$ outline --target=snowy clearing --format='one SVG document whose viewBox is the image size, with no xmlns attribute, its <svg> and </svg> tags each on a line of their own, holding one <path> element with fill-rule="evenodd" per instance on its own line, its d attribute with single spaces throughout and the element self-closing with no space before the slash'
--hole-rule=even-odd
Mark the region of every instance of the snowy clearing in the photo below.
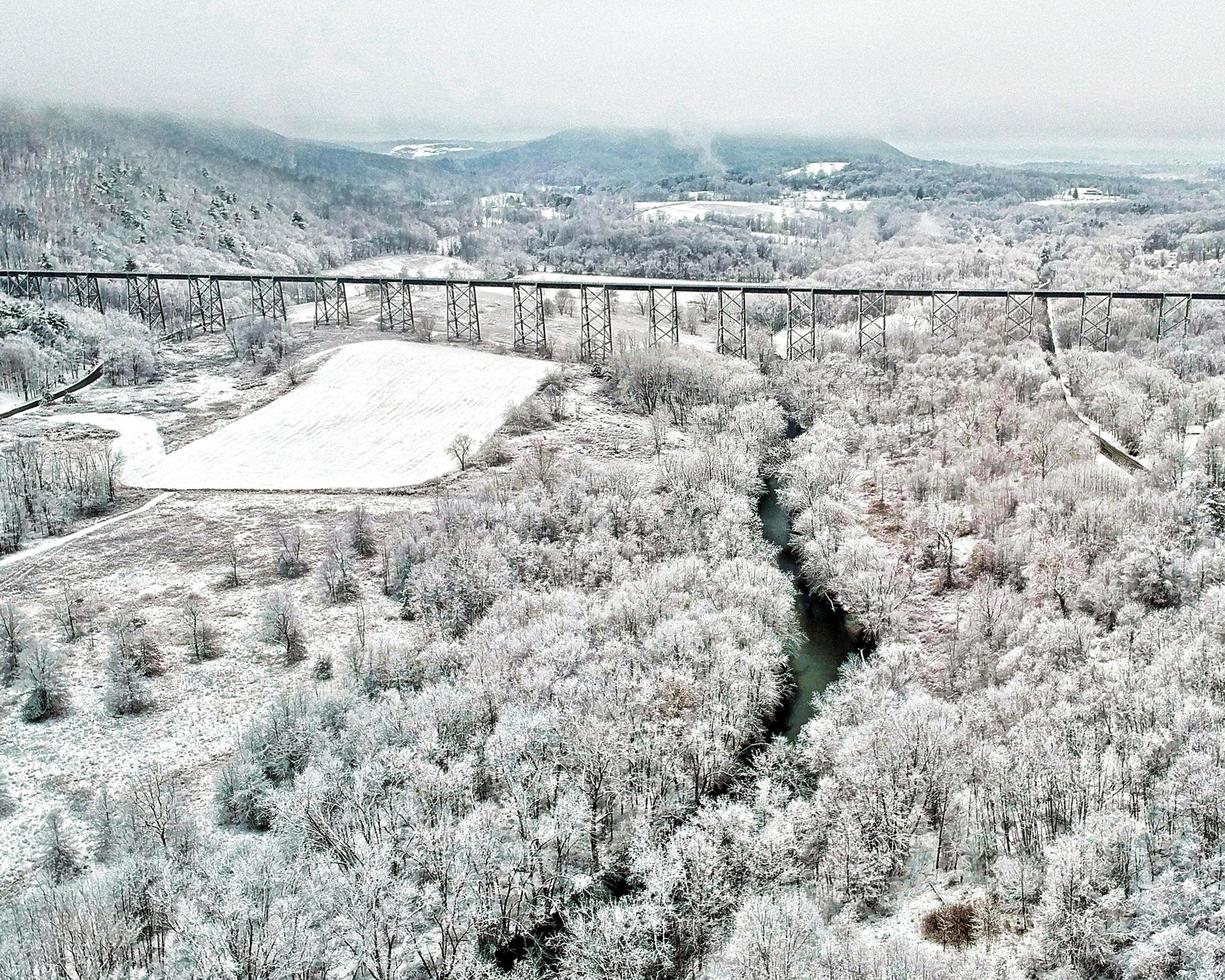
<svg viewBox="0 0 1225 980">
<path fill-rule="evenodd" d="M 862 210 L 868 206 L 867 200 L 850 199 L 830 196 L 825 192 L 809 192 L 781 199 L 781 203 L 740 201 L 693 201 L 635 202 L 636 215 L 640 220 L 674 222 L 706 219 L 713 214 L 731 218 L 783 220 L 790 217 L 819 216 L 826 211 L 841 211 Z"/>
<path fill-rule="evenodd" d="M 391 341 L 375 341 L 342 347 L 305 383 L 262 408 L 169 455 L 146 471 L 138 466 L 128 478 L 130 485 L 163 489 L 238 489 L 253 490 L 384 489 L 408 486 L 436 478 L 457 467 L 446 448 L 458 433 L 467 433 L 477 446 L 499 427 L 506 407 L 529 396 L 554 366 L 547 362 L 458 348 Z"/>
<path fill-rule="evenodd" d="M 123 482 L 134 487 L 144 485 L 136 481 L 147 475 L 164 457 L 163 439 L 154 420 L 140 415 L 102 412 L 86 412 L 55 415 L 54 420 L 61 423 L 81 423 L 116 432 L 113 448 L 122 454 L 124 462 L 122 473 Z"/>
<path fill-rule="evenodd" d="M 828 176 L 845 169 L 848 165 L 848 161 L 815 161 L 801 167 L 785 171 L 782 176 Z"/>
</svg>

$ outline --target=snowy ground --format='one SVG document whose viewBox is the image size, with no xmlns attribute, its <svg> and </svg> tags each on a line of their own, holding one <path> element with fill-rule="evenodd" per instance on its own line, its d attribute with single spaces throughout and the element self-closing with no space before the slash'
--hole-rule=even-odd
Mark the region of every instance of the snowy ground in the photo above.
<svg viewBox="0 0 1225 980">
<path fill-rule="evenodd" d="M 64 686 L 70 703 L 64 717 L 32 726 L 19 720 L 17 687 L 0 691 L 0 771 L 7 780 L 16 808 L 0 830 L 0 906 L 30 881 L 38 846 L 38 831 L 49 809 L 59 809 L 71 833 L 88 848 L 93 840 L 92 815 L 101 786 L 118 793 L 126 780 L 146 767 L 161 767 L 182 779 L 192 812 L 205 823 L 213 820 L 212 795 L 218 768 L 231 757 L 244 724 L 267 708 L 277 693 L 315 687 L 310 662 L 326 654 L 343 670 L 359 607 L 366 616 L 372 649 L 385 642 L 418 643 L 414 625 L 399 618 L 398 601 L 383 594 L 380 557 L 356 560 L 363 605 L 329 603 L 317 572 L 326 545 L 359 501 L 367 507 L 380 542 L 396 528 L 410 528 L 437 496 L 463 496 L 488 477 L 485 471 L 450 472 L 438 494 L 322 493 L 168 493 L 97 527 L 82 539 L 55 539 L 53 560 L 15 560 L 0 573 L 0 593 L 28 614 L 40 641 L 63 651 Z M 564 460 L 578 456 L 600 467 L 646 467 L 653 456 L 648 421 L 625 412 L 600 393 L 602 385 L 586 371 L 572 368 L 566 419 L 547 429 L 507 438 L 511 456 L 527 455 L 541 439 Z M 104 710 L 102 669 L 110 646 L 106 623 L 123 610 L 139 613 L 165 654 L 167 674 L 146 681 L 156 707 L 136 716 L 113 718 Z M 258 613 L 272 591 L 286 589 L 300 606 L 307 626 L 309 661 L 291 668 L 257 634 Z M 188 595 L 197 597 L 215 622 L 224 652 L 218 660 L 194 664 L 188 659 L 181 607 Z M 279 528 L 301 527 L 310 573 L 292 581 L 275 575 Z M 79 598 L 93 624 L 87 637 L 65 645 L 48 611 L 67 594 Z M 449 354 L 480 364 L 493 360 L 544 369 L 555 365 L 458 349 L 388 341 L 345 347 L 337 354 L 382 345 L 425 355 Z M 128 447 L 139 447 L 140 427 L 91 412 L 83 421 L 120 432 Z M 232 538 L 240 558 L 241 587 L 224 587 L 225 548 Z M 134 491 L 122 490 L 124 503 L 142 498 Z M 479 392 L 489 388 L 487 375 L 476 384 Z"/>
<path fill-rule="evenodd" d="M 134 422 L 121 432 L 121 444 L 137 448 L 125 478 L 130 485 L 163 489 L 266 489 L 279 490 L 396 488 L 424 482 L 445 474 L 457 465 L 446 449 L 457 434 L 466 433 L 478 445 L 499 427 L 506 408 L 531 394 L 553 367 L 548 362 L 518 357 L 502 356 L 457 347 L 382 341 L 348 345 L 332 355 L 305 383 L 267 405 L 157 461 L 150 461 L 148 428 Z"/>
<path fill-rule="evenodd" d="M 733 218 L 782 220 L 801 216 L 820 217 L 824 210 L 861 210 L 867 207 L 868 201 L 822 196 L 822 192 L 811 192 L 803 196 L 798 196 L 781 203 L 738 201 L 691 201 L 635 202 L 637 216 L 642 220 L 673 222 L 691 220 L 702 220 L 713 214 Z"/>
<path fill-rule="evenodd" d="M 783 172 L 783 176 L 827 176 L 838 172 L 848 167 L 848 162 L 842 161 L 818 161 L 809 163 L 804 166 Z"/>
</svg>

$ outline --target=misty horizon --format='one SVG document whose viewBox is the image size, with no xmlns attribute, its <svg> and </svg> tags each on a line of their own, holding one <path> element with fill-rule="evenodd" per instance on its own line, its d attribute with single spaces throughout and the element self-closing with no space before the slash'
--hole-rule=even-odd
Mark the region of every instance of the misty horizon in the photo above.
<svg viewBox="0 0 1225 980">
<path fill-rule="evenodd" d="M 394 139 L 529 139 L 576 127 L 876 137 L 913 154 L 974 162 L 1014 162 L 1067 158 L 1121 162 L 1221 158 L 1225 144 L 1225 82 L 1213 71 L 1215 39 L 1225 34 L 1225 9 L 1201 1 L 1158 13 L 1165 37 L 1178 38 L 1177 70 L 1153 54 L 1151 37 L 1107 17 L 1097 4 L 1045 1 L 1012 18 L 957 0 L 915 11 L 901 3 L 833 4 L 817 15 L 800 3 L 759 5 L 748 17 L 739 5 L 680 3 L 663 9 L 541 4 L 530 8 L 430 2 L 389 16 L 382 4 L 366 0 L 337 11 L 310 4 L 221 2 L 166 11 L 143 0 L 127 0 L 102 12 L 20 7 L 10 1 L 0 46 L 0 97 L 242 119 L 294 137 L 352 142 Z"/>
</svg>

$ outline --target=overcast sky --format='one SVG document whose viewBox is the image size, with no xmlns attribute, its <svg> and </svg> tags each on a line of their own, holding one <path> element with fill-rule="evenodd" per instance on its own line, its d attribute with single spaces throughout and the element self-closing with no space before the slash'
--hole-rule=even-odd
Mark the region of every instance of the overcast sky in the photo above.
<svg viewBox="0 0 1225 980">
<path fill-rule="evenodd" d="M 813 2 L 690 0 L 535 0 L 447 0 L 0 0 L 0 95 L 151 107 L 247 119 L 293 135 L 352 139 L 424 136 L 520 137 L 574 125 L 669 126 L 697 132 L 730 129 L 878 135 L 911 150 L 970 147 L 1155 145 L 1212 149 L 1225 146 L 1225 4 L 1218 0 L 1134 0 L 1130 3 L 1081 0 L 817 0 Z"/>
</svg>

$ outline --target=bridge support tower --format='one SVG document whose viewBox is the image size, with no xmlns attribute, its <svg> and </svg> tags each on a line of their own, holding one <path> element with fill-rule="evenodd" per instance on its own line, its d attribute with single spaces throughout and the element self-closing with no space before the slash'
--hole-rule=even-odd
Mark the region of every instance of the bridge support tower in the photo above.
<svg viewBox="0 0 1225 980">
<path fill-rule="evenodd" d="M 956 338 L 959 324 L 960 306 L 960 292 L 932 292 L 931 327 L 932 336 L 939 345 Z"/>
<path fill-rule="evenodd" d="M 613 355 L 613 342 L 610 295 L 607 287 L 582 285 L 580 289 L 580 334 L 579 347 L 580 359 L 587 362 L 604 361 Z"/>
<path fill-rule="evenodd" d="M 81 274 L 74 274 L 69 276 L 64 280 L 66 297 L 70 302 L 74 302 L 81 307 L 93 309 L 100 313 L 105 312 L 97 275 Z"/>
<path fill-rule="evenodd" d="M 252 317 L 256 317 L 287 320 L 287 314 L 282 281 L 276 278 L 260 277 L 251 277 L 250 282 L 250 311 Z"/>
<path fill-rule="evenodd" d="M 42 282 L 41 277 L 27 273 L 15 273 L 0 279 L 0 288 L 7 292 L 16 299 L 42 300 Z"/>
<path fill-rule="evenodd" d="M 1107 351 L 1110 338 L 1111 314 L 1113 295 L 1109 293 L 1099 294 L 1085 293 L 1082 297 L 1082 308 L 1080 320 L 1079 341 L 1081 346 L 1088 345 L 1099 351 Z"/>
<path fill-rule="evenodd" d="M 886 295 L 883 291 L 871 292 L 861 290 L 858 294 L 858 352 L 861 356 L 865 355 L 874 356 L 883 355 L 887 348 L 887 305 Z"/>
<path fill-rule="evenodd" d="M 447 340 L 476 343 L 481 340 L 479 313 L 475 289 L 470 283 L 448 282 L 446 288 Z"/>
<path fill-rule="evenodd" d="M 670 287 L 659 288 L 649 287 L 648 330 L 647 342 L 649 346 L 656 346 L 662 342 L 674 345 L 679 344 L 679 320 L 676 290 Z"/>
<path fill-rule="evenodd" d="M 547 349 L 547 338 L 543 296 L 539 284 L 516 284 L 513 287 L 514 324 L 513 331 L 513 348 L 517 351 L 532 351 L 539 354 L 545 353 Z"/>
<path fill-rule="evenodd" d="M 384 280 L 379 282 L 380 301 L 379 330 L 415 331 L 415 323 L 412 303 L 411 288 L 408 282 L 401 280 Z"/>
<path fill-rule="evenodd" d="M 787 345 L 786 355 L 789 360 L 805 359 L 810 360 L 815 359 L 816 347 L 816 293 L 810 290 L 789 290 L 788 295 Z"/>
<path fill-rule="evenodd" d="M 1010 292 L 1005 296 L 1004 339 L 1009 342 L 1033 337 L 1035 297 L 1034 292 Z"/>
<path fill-rule="evenodd" d="M 1184 338 L 1188 335 L 1191 301 L 1190 294 L 1177 295 L 1167 294 L 1161 297 L 1158 303 L 1156 330 L 1156 339 L 1158 343 L 1176 333 L 1181 333 Z"/>
<path fill-rule="evenodd" d="M 191 277 L 188 281 L 188 308 L 187 325 L 189 331 L 196 327 L 207 332 L 225 329 L 226 321 L 225 311 L 219 281 L 210 277 Z"/>
<path fill-rule="evenodd" d="M 717 350 L 721 353 L 736 357 L 748 358 L 747 331 L 747 315 L 744 289 L 718 289 L 718 311 L 719 317 Z"/>
<path fill-rule="evenodd" d="M 154 276 L 132 276 L 127 279 L 127 306 L 129 315 L 144 322 L 150 329 L 160 335 L 164 334 L 166 329 L 164 309 L 161 298 L 159 281 Z"/>
<path fill-rule="evenodd" d="M 314 284 L 314 322 L 316 327 L 323 325 L 350 325 L 350 318 L 346 290 L 342 281 L 331 279 L 315 279 Z"/>
</svg>

